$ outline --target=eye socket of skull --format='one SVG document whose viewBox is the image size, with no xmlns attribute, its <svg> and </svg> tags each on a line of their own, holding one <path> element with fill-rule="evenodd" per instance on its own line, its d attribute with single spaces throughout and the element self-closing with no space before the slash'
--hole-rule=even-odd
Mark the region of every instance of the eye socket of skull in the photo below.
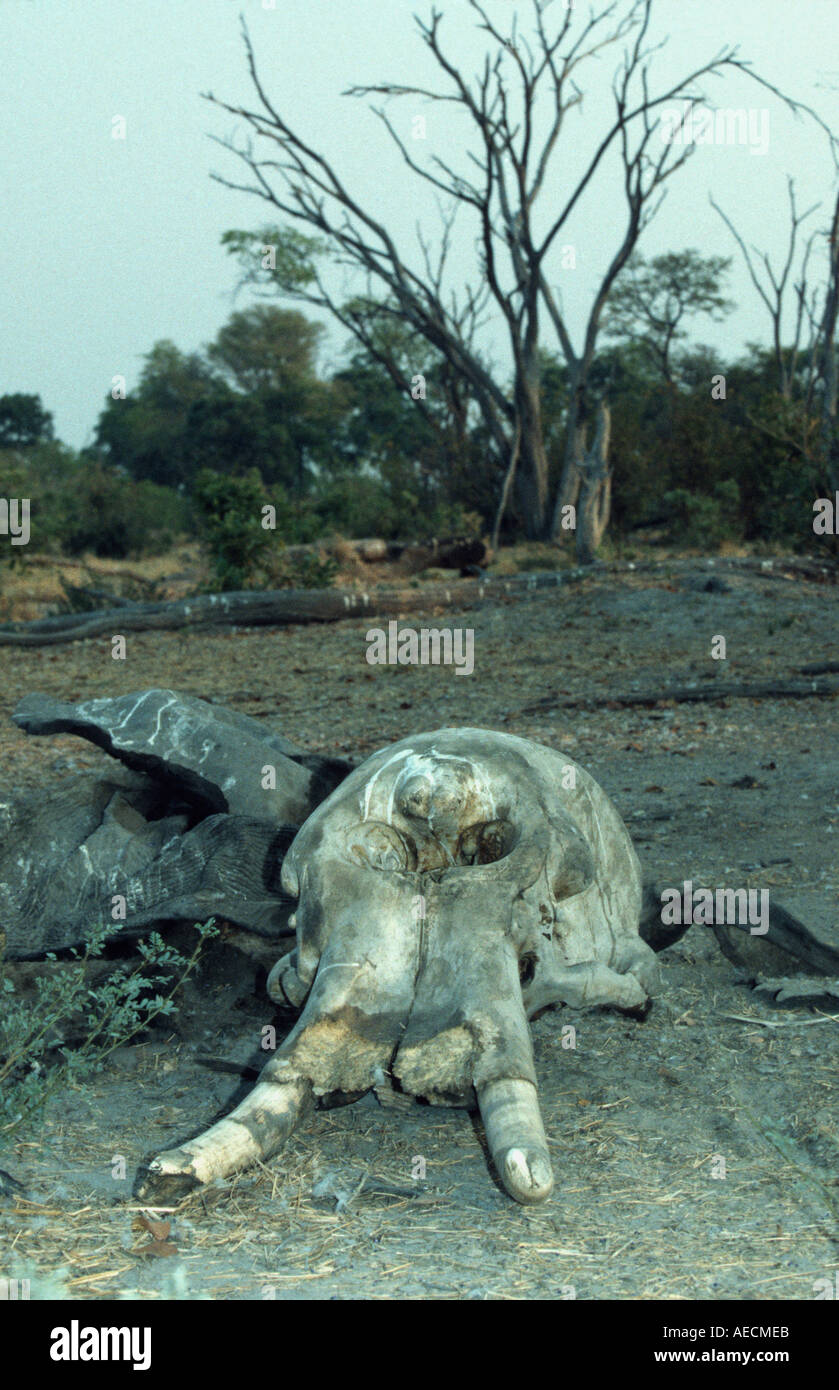
<svg viewBox="0 0 839 1390">
<path fill-rule="evenodd" d="M 356 863 L 382 871 L 407 871 L 415 869 L 417 864 L 417 854 L 415 846 L 408 836 L 403 835 L 392 826 L 382 822 L 366 822 L 352 828 L 347 834 L 347 844 L 349 855 Z"/>
<path fill-rule="evenodd" d="M 551 883 L 556 900 L 563 900 L 574 896 L 585 890 L 594 880 L 596 871 L 593 857 L 588 845 L 582 838 L 574 838 L 563 845 L 561 858 L 552 876 Z"/>
<path fill-rule="evenodd" d="M 515 840 L 515 832 L 513 826 L 507 821 L 501 819 L 470 826 L 461 834 L 458 844 L 456 859 L 459 864 L 489 864 L 497 861 L 509 854 Z"/>
</svg>

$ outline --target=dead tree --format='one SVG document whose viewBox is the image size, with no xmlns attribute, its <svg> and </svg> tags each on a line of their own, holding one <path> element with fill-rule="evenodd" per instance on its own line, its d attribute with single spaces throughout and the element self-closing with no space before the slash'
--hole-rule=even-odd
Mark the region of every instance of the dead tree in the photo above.
<svg viewBox="0 0 839 1390">
<path fill-rule="evenodd" d="M 828 237 L 828 276 L 817 340 L 820 381 L 822 385 L 820 416 L 820 436 L 819 457 L 822 473 L 832 493 L 839 493 L 839 422 L 837 418 L 837 382 L 836 331 L 839 312 L 839 196 L 838 192 Z"/>
<path fill-rule="evenodd" d="M 835 493 L 839 491 L 839 436 L 836 334 L 839 317 L 839 190 L 834 205 L 830 224 L 825 233 L 811 232 L 801 253 L 797 281 L 794 277 L 801 225 L 820 207 L 817 203 L 801 214 L 797 210 L 794 179 L 788 178 L 790 229 L 785 260 L 777 271 L 767 253 L 748 246 L 732 220 L 712 198 L 712 205 L 725 223 L 739 247 L 751 279 L 771 319 L 774 361 L 780 397 L 798 408 L 794 427 L 781 430 L 749 412 L 747 419 L 754 428 L 789 449 L 804 462 L 816 464 L 820 485 Z M 811 254 L 819 235 L 825 236 L 827 253 L 822 286 L 812 284 Z M 793 296 L 792 334 L 785 346 L 783 332 L 790 308 L 790 291 Z M 835 166 L 839 169 L 839 145 L 830 137 Z"/>
<path fill-rule="evenodd" d="M 593 555 L 597 540 L 588 523 L 607 514 L 608 472 L 600 448 L 589 447 L 588 433 L 599 409 L 589 382 L 602 311 L 614 282 L 660 204 L 664 182 L 685 163 L 694 146 L 662 141 L 661 149 L 651 153 L 661 107 L 681 102 L 684 119 L 702 95 L 697 86 L 705 78 L 737 71 L 781 96 L 729 47 L 663 90 L 653 90 L 652 58 L 663 45 L 647 42 L 654 0 L 614 0 L 584 18 L 570 5 L 550 32 L 545 19 L 552 0 L 531 0 L 532 28 L 528 38 L 491 20 L 482 0 L 467 0 L 489 45 L 481 71 L 469 82 L 442 45 L 440 11 L 416 25 L 444 80 L 439 89 L 392 83 L 350 88 L 348 95 L 419 99 L 452 106 L 467 117 L 477 142 L 459 169 L 438 155 L 421 164 L 383 107 L 374 108 L 409 169 L 455 207 L 469 210 L 476 228 L 482 281 L 505 326 L 512 363 L 512 389 L 507 391 L 465 332 L 483 307 L 482 292 L 467 285 L 459 301 L 444 290 L 444 253 L 433 274 L 423 245 L 423 263 L 412 267 L 383 223 L 359 203 L 330 162 L 291 128 L 268 96 L 246 28 L 244 34 L 249 70 L 258 103 L 252 108 L 208 97 L 217 107 L 247 122 L 253 138 L 244 144 L 219 141 L 245 163 L 253 182 L 238 183 L 216 175 L 221 184 L 254 194 L 323 239 L 340 264 L 364 273 L 412 330 L 436 349 L 469 389 L 506 474 L 503 502 L 515 490 L 528 536 L 559 538 L 564 506 L 587 498 L 578 540 L 580 555 Z M 580 350 L 576 350 L 549 268 L 549 256 L 610 155 L 616 151 L 622 161 L 627 220 L 593 296 Z M 546 221 L 537 217 L 545 203 L 557 202 L 559 144 L 579 145 L 580 129 L 567 130 L 566 117 L 582 102 L 581 68 L 617 45 L 624 56 L 614 83 L 615 115 L 595 140 L 584 170 Z M 541 406 L 540 334 L 546 313 L 570 371 L 571 394 L 562 480 L 553 506 Z M 295 296 L 335 311 L 340 308 L 314 269 L 291 285 Z M 345 314 L 342 321 L 359 337 L 358 326 Z"/>
<path fill-rule="evenodd" d="M 777 271 L 767 253 L 748 247 L 730 218 L 712 197 L 709 202 L 725 223 L 738 245 L 751 280 L 769 315 L 772 329 L 772 353 L 779 393 L 785 401 L 792 401 L 802 357 L 808 367 L 804 395 L 806 404 L 811 403 L 814 383 L 815 335 L 811 335 L 809 343 L 804 340 L 806 330 L 815 326 L 816 292 L 808 287 L 808 265 L 817 233 L 812 232 L 805 243 L 798 282 L 793 281 L 800 230 L 803 224 L 820 206 L 816 203 L 802 213 L 797 210 L 794 178 L 787 179 L 789 205 L 790 229 L 783 265 Z M 792 337 L 784 345 L 784 322 L 788 312 L 790 289 L 795 295 L 795 307 Z"/>
</svg>

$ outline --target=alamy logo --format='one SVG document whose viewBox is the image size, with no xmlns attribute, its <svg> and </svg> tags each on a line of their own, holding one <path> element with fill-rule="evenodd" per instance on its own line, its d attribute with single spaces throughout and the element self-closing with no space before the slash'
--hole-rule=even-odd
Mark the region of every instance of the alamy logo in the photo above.
<svg viewBox="0 0 839 1390">
<path fill-rule="evenodd" d="M 835 495 L 835 501 L 829 498 L 817 498 L 813 504 L 813 510 L 815 514 L 813 521 L 813 530 L 815 534 L 828 535 L 839 534 L 839 491 Z"/>
<path fill-rule="evenodd" d="M 367 649 L 366 660 L 369 664 L 455 665 L 455 675 L 470 675 L 474 669 L 474 629 L 426 629 L 400 628 L 399 623 L 393 620 L 388 623 L 387 633 L 377 627 L 366 632 Z"/>
<path fill-rule="evenodd" d="M 0 535 L 11 536 L 11 545 L 26 545 L 30 538 L 30 499 L 10 499 L 0 498 Z"/>
<path fill-rule="evenodd" d="M 148 1370 L 151 1364 L 151 1327 L 95 1327 L 82 1325 L 76 1320 L 72 1320 L 68 1327 L 60 1326 L 52 1329 L 51 1337 L 50 1358 L 55 1361 L 121 1361 L 132 1362 L 134 1370 Z"/>
<path fill-rule="evenodd" d="M 29 1300 L 31 1281 L 27 1279 L 10 1279 L 3 1277 L 0 1281 L 0 1301 Z"/>
<path fill-rule="evenodd" d="M 669 108 L 661 113 L 661 134 L 664 143 L 680 146 L 707 144 L 721 146 L 748 146 L 751 154 L 762 156 L 768 154 L 770 139 L 769 127 L 770 113 L 768 108 L 711 108 L 699 106 L 686 101 L 681 108 Z"/>
<path fill-rule="evenodd" d="M 749 925 L 751 935 L 764 935 L 768 930 L 769 897 L 768 890 L 709 888 L 694 889 L 692 881 L 686 880 L 681 888 L 665 888 L 661 894 L 662 907 L 661 920 L 664 925 L 691 923 L 705 925 Z"/>
</svg>

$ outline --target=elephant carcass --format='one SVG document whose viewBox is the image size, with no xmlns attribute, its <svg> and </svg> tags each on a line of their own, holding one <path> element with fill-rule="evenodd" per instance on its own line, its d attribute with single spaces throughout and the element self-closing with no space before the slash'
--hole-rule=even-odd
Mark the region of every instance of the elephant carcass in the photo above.
<svg viewBox="0 0 839 1390">
<path fill-rule="evenodd" d="M 202 1136 L 151 1161 L 139 1195 L 166 1200 L 277 1151 L 303 1114 L 320 1100 L 346 1098 L 389 1085 L 433 1103 L 479 1105 L 495 1166 L 510 1195 L 525 1203 L 545 1199 L 554 1183 L 539 1107 L 528 1018 L 549 1004 L 605 1005 L 643 1011 L 657 971 L 654 953 L 638 934 L 642 882 L 637 858 L 622 820 L 602 789 L 583 769 L 555 751 L 518 737 L 475 729 L 447 729 L 406 739 L 372 756 L 317 808 L 296 835 L 282 868 L 283 887 L 299 899 L 295 915 L 296 949 L 277 963 L 267 983 L 272 999 L 304 1006 L 302 1015 L 241 1105 Z"/>
<path fill-rule="evenodd" d="M 220 916 L 263 936 L 278 937 L 285 931 L 290 904 L 280 885 L 280 862 L 295 830 L 243 815 L 211 815 L 195 823 L 190 807 L 175 811 L 172 795 L 148 778 L 120 770 L 111 778 L 77 775 L 59 783 L 47 798 L 37 789 L 0 800 L 0 925 L 5 933 L 8 959 L 36 959 L 50 952 L 83 945 L 95 928 L 133 938 L 169 920 L 203 921 Z"/>
<path fill-rule="evenodd" d="M 62 780 L 46 799 L 41 790 L 5 795 L 0 802 L 0 917 L 10 958 L 34 957 L 83 943 L 94 925 L 132 935 L 164 920 L 221 916 L 261 935 L 278 936 L 285 930 L 288 902 L 278 884 L 281 859 L 298 826 L 351 769 L 344 760 L 308 754 L 247 716 L 171 690 L 152 689 L 122 696 L 69 704 L 38 693 L 23 698 L 12 716 L 29 735 L 72 733 L 101 747 L 129 768 L 105 779 L 87 775 Z M 111 909 L 120 898 L 124 915 L 114 921 Z"/>
<path fill-rule="evenodd" d="M 28 734 L 73 733 L 99 746 L 132 770 L 146 774 L 209 813 L 235 813 L 298 826 L 351 769 L 343 759 L 308 754 L 248 716 L 171 689 L 153 688 L 117 697 L 95 699 L 73 705 L 39 693 L 21 699 L 12 718 Z M 274 766 L 276 776 L 265 780 L 266 765 Z"/>
</svg>

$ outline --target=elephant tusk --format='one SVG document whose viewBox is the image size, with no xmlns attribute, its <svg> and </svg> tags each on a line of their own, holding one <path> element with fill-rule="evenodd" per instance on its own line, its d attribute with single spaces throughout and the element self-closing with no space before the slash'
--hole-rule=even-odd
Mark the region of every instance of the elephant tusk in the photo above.
<svg viewBox="0 0 839 1390">
<path fill-rule="evenodd" d="M 229 1175 L 259 1160 L 267 1159 L 284 1145 L 300 1121 L 314 1106 L 311 1083 L 299 1078 L 261 1080 L 235 1110 L 198 1137 L 175 1149 L 163 1152 L 151 1161 L 136 1194 L 141 1198 L 167 1201 L 180 1198 L 198 1186 Z"/>
<path fill-rule="evenodd" d="M 478 1100 L 488 1143 L 496 1170 L 509 1194 L 522 1204 L 543 1202 L 553 1190 L 554 1179 L 535 1086 L 531 1081 L 516 1079 L 501 1079 L 478 1087 Z"/>
</svg>

